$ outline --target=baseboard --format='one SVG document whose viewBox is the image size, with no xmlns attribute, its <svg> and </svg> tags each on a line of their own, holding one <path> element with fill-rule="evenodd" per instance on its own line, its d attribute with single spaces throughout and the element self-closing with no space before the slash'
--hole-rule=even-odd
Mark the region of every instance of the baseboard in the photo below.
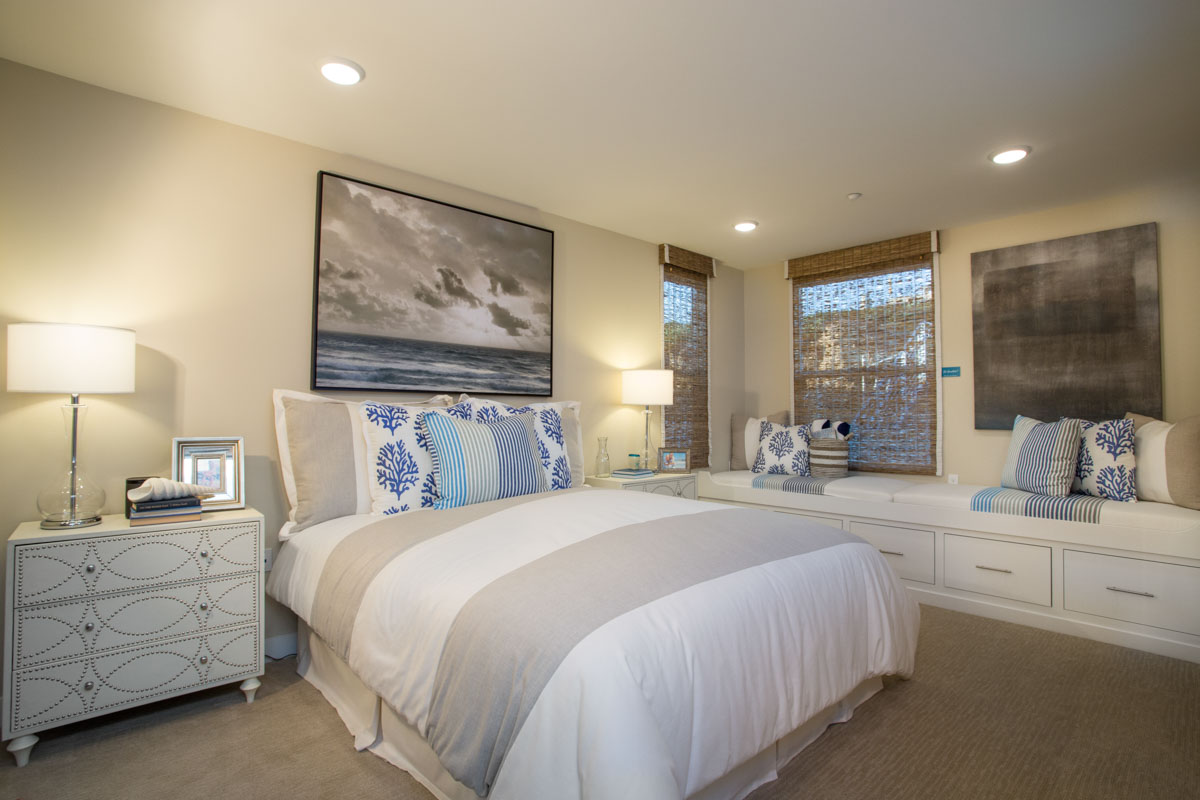
<svg viewBox="0 0 1200 800">
<path fill-rule="evenodd" d="M 287 634 L 279 635 L 266 638 L 264 648 L 265 655 L 272 659 L 279 659 L 294 656 L 297 652 L 297 636 L 295 632 Z"/>
<path fill-rule="evenodd" d="M 1131 623 L 1115 623 L 1108 625 L 1077 617 L 1068 612 L 1044 611 L 1010 605 L 951 593 L 945 589 L 904 581 L 908 590 L 919 602 L 955 611 L 1028 626 L 1120 646 L 1136 649 L 1182 660 L 1200 663 L 1200 646 L 1164 637 L 1161 632 Z"/>
</svg>

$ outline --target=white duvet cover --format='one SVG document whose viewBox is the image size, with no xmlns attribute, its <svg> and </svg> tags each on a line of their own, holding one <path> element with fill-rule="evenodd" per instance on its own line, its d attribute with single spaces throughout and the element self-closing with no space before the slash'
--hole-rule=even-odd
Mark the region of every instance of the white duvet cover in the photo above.
<svg viewBox="0 0 1200 800">
<path fill-rule="evenodd" d="M 498 800 L 541 798 L 682 798 L 697 792 L 843 697 L 865 679 L 888 674 L 911 675 L 919 625 L 918 609 L 883 558 L 868 544 L 855 540 L 725 575 L 667 595 L 614 618 L 578 642 L 546 684 L 506 756 L 489 796 Z M 561 494 L 504 510 L 418 544 L 388 564 L 368 588 L 358 611 L 347 662 L 356 675 L 417 731 L 426 731 L 435 676 L 447 635 L 463 604 L 492 581 L 553 551 L 617 527 L 714 508 L 711 504 L 636 492 L 589 490 Z M 340 541 L 380 517 L 364 515 L 328 521 L 297 533 L 282 549 L 268 583 L 268 592 L 309 622 L 324 563 Z M 814 525 L 796 517 L 797 527 Z"/>
</svg>

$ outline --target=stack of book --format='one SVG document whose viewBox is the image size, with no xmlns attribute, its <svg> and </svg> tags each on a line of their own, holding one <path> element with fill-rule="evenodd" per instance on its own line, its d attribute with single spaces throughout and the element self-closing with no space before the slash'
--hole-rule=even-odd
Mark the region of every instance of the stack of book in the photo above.
<svg viewBox="0 0 1200 800">
<path fill-rule="evenodd" d="M 194 521 L 201 520 L 201 499 L 198 495 L 179 498 L 133 502 L 129 503 L 129 525 L 134 526 Z"/>
<path fill-rule="evenodd" d="M 620 468 L 612 470 L 612 476 L 619 478 L 632 478 L 649 477 L 655 475 L 654 471 L 649 469 L 629 468 Z"/>
</svg>

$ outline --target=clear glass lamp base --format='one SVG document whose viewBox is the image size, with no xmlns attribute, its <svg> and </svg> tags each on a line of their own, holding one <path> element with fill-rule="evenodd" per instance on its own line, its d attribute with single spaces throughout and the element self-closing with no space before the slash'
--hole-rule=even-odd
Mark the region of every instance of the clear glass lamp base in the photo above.
<svg viewBox="0 0 1200 800">
<path fill-rule="evenodd" d="M 77 472 L 73 482 L 71 472 L 67 471 L 59 484 L 44 490 L 38 495 L 38 507 L 43 519 L 40 528 L 50 530 L 57 530 L 87 527 L 98 524 L 101 520 L 100 511 L 105 501 L 105 492 L 100 488 L 90 483 L 82 473 Z"/>
</svg>

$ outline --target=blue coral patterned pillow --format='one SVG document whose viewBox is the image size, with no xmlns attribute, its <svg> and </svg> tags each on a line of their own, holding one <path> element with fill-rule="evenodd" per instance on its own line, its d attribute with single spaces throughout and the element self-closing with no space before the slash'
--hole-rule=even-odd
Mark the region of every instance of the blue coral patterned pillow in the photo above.
<svg viewBox="0 0 1200 800">
<path fill-rule="evenodd" d="M 809 425 L 787 426 L 762 420 L 760 425 L 759 446 L 750 470 L 756 473 L 779 474 L 802 476 L 810 476 L 810 448 L 811 434 Z"/>
<path fill-rule="evenodd" d="M 1136 502 L 1134 432 L 1134 424 L 1132 419 L 1118 419 L 1096 423 L 1080 419 L 1083 431 L 1072 491 L 1122 502 Z"/>
<path fill-rule="evenodd" d="M 509 415 L 491 422 L 479 423 L 464 420 L 440 411 L 430 411 L 423 415 L 420 423 L 427 434 L 431 448 L 438 497 L 433 508 L 442 509 L 547 491 L 548 485 L 537 451 L 538 442 L 535 430 L 539 415 L 534 413 Z"/>
<path fill-rule="evenodd" d="M 423 407 L 366 402 L 359 404 L 368 460 L 368 487 L 370 491 L 372 513 L 392 514 L 433 507 L 438 498 L 433 472 L 434 466 L 427 434 L 419 423 L 420 416 L 429 411 L 429 407 Z M 461 403 L 441 410 L 458 417 L 469 416 L 470 410 Z"/>
</svg>

